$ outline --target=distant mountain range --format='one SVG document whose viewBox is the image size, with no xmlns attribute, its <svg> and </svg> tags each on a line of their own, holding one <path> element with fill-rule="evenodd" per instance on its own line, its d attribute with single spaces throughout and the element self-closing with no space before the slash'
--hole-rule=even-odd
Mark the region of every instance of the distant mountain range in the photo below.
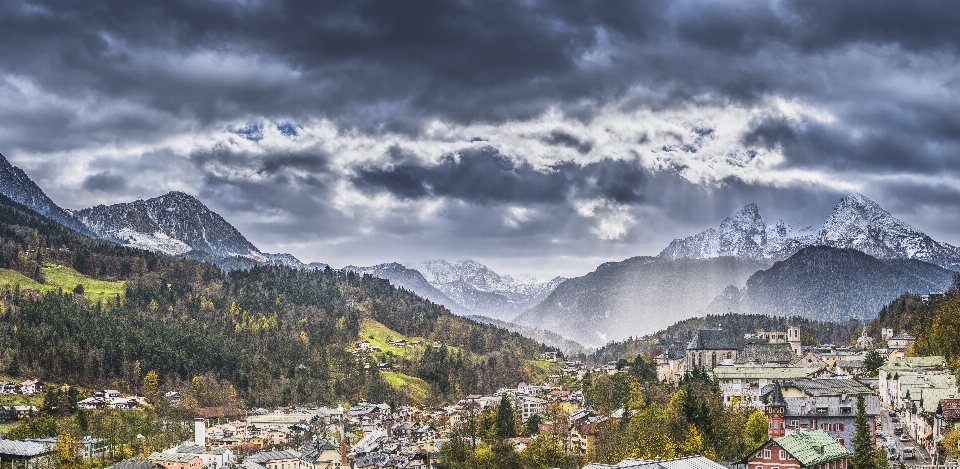
<svg viewBox="0 0 960 469">
<path fill-rule="evenodd" d="M 782 221 L 767 226 L 755 204 L 749 204 L 721 222 L 720 226 L 670 243 L 657 257 L 640 257 L 602 265 L 593 273 L 564 282 L 542 302 L 515 319 L 516 324 L 545 328 L 587 345 L 601 345 L 605 342 L 649 333 L 681 320 L 711 313 L 737 312 L 746 314 L 795 315 L 821 320 L 870 319 L 884 305 L 904 292 L 925 293 L 949 288 L 954 271 L 960 267 L 960 248 L 936 240 L 898 219 L 863 195 L 854 194 L 843 197 L 820 228 L 792 226 Z"/>
<path fill-rule="evenodd" d="M 512 321 L 516 330 L 546 338 L 548 333 L 532 331 L 543 328 L 589 346 L 649 333 L 685 319 L 709 313 L 734 312 L 800 316 L 825 320 L 870 319 L 883 305 L 904 292 L 923 293 L 947 289 L 955 270 L 960 270 L 960 248 L 936 240 L 901 221 L 864 196 L 856 194 L 843 197 L 820 228 L 790 225 L 782 221 L 767 226 L 756 203 L 747 205 L 714 228 L 670 243 L 659 255 L 603 264 L 590 274 L 575 279 L 502 276 L 478 262 L 437 260 L 406 266 L 392 262 L 369 267 L 346 266 L 347 270 L 378 276 L 459 314 L 486 317 L 489 322 Z M 263 253 L 228 222 L 191 195 L 175 191 L 151 199 L 71 211 L 58 207 L 27 175 L 0 155 L 0 193 L 71 230 L 109 242 L 214 263 L 228 270 L 266 264 L 322 270 L 327 264 L 304 263 L 292 255 Z M 554 343 L 562 343 L 562 338 L 548 337 Z"/>
</svg>

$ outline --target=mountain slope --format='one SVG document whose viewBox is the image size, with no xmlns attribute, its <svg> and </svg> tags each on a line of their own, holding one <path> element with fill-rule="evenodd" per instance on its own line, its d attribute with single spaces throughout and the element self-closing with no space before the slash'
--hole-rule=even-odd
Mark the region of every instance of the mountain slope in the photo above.
<svg viewBox="0 0 960 469">
<path fill-rule="evenodd" d="M 170 192 L 155 198 L 108 206 L 100 205 L 75 212 L 76 217 L 93 232 L 103 239 L 119 244 L 171 255 L 180 255 L 195 251 L 225 257 L 244 257 L 259 262 L 266 262 L 267 258 L 234 227 L 195 198 L 182 192 Z"/>
<path fill-rule="evenodd" d="M 904 293 L 927 293 L 933 291 L 942 291 L 952 284 L 953 272 L 933 264 L 913 259 L 893 259 L 881 260 L 854 249 L 841 249 L 823 246 L 814 246 L 803 249 L 786 260 L 775 263 L 771 268 L 756 273 L 748 279 L 744 290 L 727 290 L 710 305 L 709 312 L 717 314 L 729 311 L 751 314 L 786 316 L 797 315 L 817 320 L 840 321 L 851 319 L 868 319 L 874 317 L 883 306 Z"/>
<path fill-rule="evenodd" d="M 582 277 L 567 280 L 559 285 L 545 300 L 522 314 L 513 321 L 521 325 L 551 330 L 587 346 L 598 346 L 610 341 L 652 332 L 666 327 L 678 321 L 699 315 L 729 284 L 744 286 L 748 277 L 756 271 L 769 265 L 762 261 L 730 257 L 670 260 L 653 257 L 636 257 L 620 262 L 602 264 L 597 270 Z"/>
<path fill-rule="evenodd" d="M 792 227 L 781 221 L 770 227 L 764 223 L 755 204 L 750 204 L 722 222 L 719 229 L 710 228 L 696 235 L 672 241 L 659 255 L 666 259 L 700 259 L 724 256 L 734 256 L 748 259 L 783 260 L 805 247 L 818 245 L 859 250 L 879 259 L 914 259 L 932 263 L 951 270 L 960 267 L 960 248 L 936 241 L 917 229 L 901 221 L 862 194 L 852 194 L 842 198 L 822 226 L 818 229 Z"/>
<path fill-rule="evenodd" d="M 505 321 L 511 320 L 527 309 L 539 303 L 565 279 L 560 276 L 548 281 L 533 277 L 516 277 L 499 274 L 479 262 L 468 260 L 452 263 L 442 260 L 433 260 L 414 266 L 432 286 L 443 293 L 459 306 L 473 314 Z"/>
<path fill-rule="evenodd" d="M 12 200 L 72 230 L 89 236 L 93 236 L 92 232 L 80 222 L 68 211 L 60 207 L 49 198 L 23 170 L 10 164 L 2 154 L 0 154 L 0 193 L 8 197 Z"/>
</svg>

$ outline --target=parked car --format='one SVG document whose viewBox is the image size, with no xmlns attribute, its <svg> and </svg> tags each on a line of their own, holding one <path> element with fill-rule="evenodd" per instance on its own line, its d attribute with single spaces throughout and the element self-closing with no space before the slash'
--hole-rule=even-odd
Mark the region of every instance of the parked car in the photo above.
<svg viewBox="0 0 960 469">
<path fill-rule="evenodd" d="M 894 428 L 894 435 L 900 435 L 903 433 L 903 429 L 902 426 L 898 426 Z"/>
<path fill-rule="evenodd" d="M 902 451 L 902 457 L 904 460 L 911 459 L 915 459 L 915 452 L 913 447 L 905 447 Z"/>
<path fill-rule="evenodd" d="M 958 462 L 957 460 L 947 461 L 946 466 L 948 468 L 957 468 L 958 466 Z"/>
<path fill-rule="evenodd" d="M 897 415 L 898 414 L 894 411 L 889 411 L 888 415 L 891 417 L 896 417 Z"/>
<path fill-rule="evenodd" d="M 896 446 L 891 446 L 893 447 L 888 447 L 888 459 L 891 460 L 895 460 L 899 459 L 900 456 Z"/>
<path fill-rule="evenodd" d="M 901 434 L 899 438 L 899 441 L 903 442 L 907 442 L 911 441 L 911 439 L 908 435 L 904 434 Z"/>
</svg>

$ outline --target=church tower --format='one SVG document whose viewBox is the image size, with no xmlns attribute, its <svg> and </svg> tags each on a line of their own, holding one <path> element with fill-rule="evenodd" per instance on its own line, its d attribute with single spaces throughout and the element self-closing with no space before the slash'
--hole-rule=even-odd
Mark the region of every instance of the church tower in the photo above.
<svg viewBox="0 0 960 469">
<path fill-rule="evenodd" d="M 780 383 L 774 382 L 774 388 L 771 394 L 770 400 L 766 406 L 765 410 L 768 421 L 768 437 L 773 438 L 784 436 L 786 432 L 785 423 L 785 414 L 787 406 L 780 387 Z"/>
</svg>

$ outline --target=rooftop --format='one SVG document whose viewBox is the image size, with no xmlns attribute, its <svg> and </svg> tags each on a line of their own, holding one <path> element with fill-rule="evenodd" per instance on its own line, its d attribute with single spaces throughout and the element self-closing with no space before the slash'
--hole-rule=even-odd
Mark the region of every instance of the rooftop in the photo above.
<svg viewBox="0 0 960 469">
<path fill-rule="evenodd" d="M 851 456 L 853 453 L 847 449 L 826 431 L 820 430 L 801 432 L 772 439 L 772 440 L 807 467 Z"/>
</svg>

